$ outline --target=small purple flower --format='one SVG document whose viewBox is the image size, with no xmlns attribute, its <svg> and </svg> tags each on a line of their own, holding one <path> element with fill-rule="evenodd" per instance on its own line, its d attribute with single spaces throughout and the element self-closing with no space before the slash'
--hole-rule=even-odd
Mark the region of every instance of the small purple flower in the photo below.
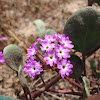
<svg viewBox="0 0 100 100">
<path fill-rule="evenodd" d="M 53 36 L 49 35 L 46 34 L 44 37 L 44 41 L 47 42 L 47 41 L 51 43 L 52 42 L 56 41 L 56 40 Z"/>
<path fill-rule="evenodd" d="M 54 33 L 53 36 L 53 37 L 57 39 L 58 38 L 58 34 Z"/>
<path fill-rule="evenodd" d="M 65 37 L 65 34 L 59 34 L 58 32 L 58 38 L 61 39 L 63 37 Z"/>
<path fill-rule="evenodd" d="M 44 42 L 44 40 L 40 38 L 38 38 L 37 41 L 40 42 Z"/>
<path fill-rule="evenodd" d="M 51 51 L 54 47 L 55 49 L 55 44 L 53 43 L 47 42 L 45 43 L 41 43 L 42 47 L 41 45 L 40 47 L 42 51 L 47 51 L 45 52 Z"/>
<path fill-rule="evenodd" d="M 61 60 L 61 62 L 58 62 L 57 67 L 59 69 L 60 69 L 59 73 L 63 79 L 65 76 L 65 75 L 69 76 L 69 73 L 72 73 L 72 69 L 70 68 L 73 68 L 73 65 L 69 63 L 71 62 L 66 60 L 66 59 L 62 59 L 64 60 Z"/>
<path fill-rule="evenodd" d="M 35 63 L 37 61 L 34 61 L 34 57 L 32 56 L 30 57 L 26 60 L 26 64 L 24 64 L 24 67 L 30 68 L 32 63 Z"/>
<path fill-rule="evenodd" d="M 58 34 L 55 33 L 53 34 L 54 38 L 55 38 L 59 40 L 60 39 L 63 37 L 65 37 L 64 33 L 63 35 L 62 35 L 58 33 Z"/>
<path fill-rule="evenodd" d="M 69 37 L 62 36 L 60 40 L 59 41 L 60 43 L 64 45 L 64 47 L 68 47 L 67 48 L 71 49 L 75 46 L 71 44 L 73 42 L 69 40 Z"/>
<path fill-rule="evenodd" d="M 5 37 L 1 37 L 0 40 L 1 41 L 7 40 L 7 38 Z"/>
<path fill-rule="evenodd" d="M 57 57 L 61 58 L 59 59 L 65 58 L 69 58 L 71 56 L 68 54 L 70 51 L 70 50 L 66 48 L 65 49 L 63 45 L 58 45 L 55 49 Z"/>
<path fill-rule="evenodd" d="M 37 49 L 35 45 L 31 45 L 29 48 L 28 50 L 27 48 L 27 55 L 26 53 L 27 57 L 33 56 L 37 53 Z"/>
<path fill-rule="evenodd" d="M 5 61 L 3 56 L 3 52 L 1 50 L 0 53 L 0 63 L 5 63 Z"/>
<path fill-rule="evenodd" d="M 28 63 L 34 61 L 34 56 L 32 56 L 30 57 L 25 61 Z"/>
<path fill-rule="evenodd" d="M 39 64 L 41 63 L 39 62 L 33 61 L 32 63 L 28 63 L 26 64 L 24 70 L 23 68 L 23 72 L 30 72 L 28 74 L 30 78 L 31 76 L 34 80 L 35 76 L 36 75 L 40 75 L 40 71 L 41 73 L 43 70 L 41 67 L 43 66 Z"/>
<path fill-rule="evenodd" d="M 52 65 L 57 62 L 57 58 L 55 54 L 55 52 L 51 51 L 46 54 L 48 55 L 44 55 L 44 60 L 48 61 L 46 62 L 48 66 L 50 63 L 50 66 L 54 66 Z"/>
<path fill-rule="evenodd" d="M 37 46 L 38 42 L 39 41 L 35 41 L 34 44 L 34 46 Z"/>
</svg>

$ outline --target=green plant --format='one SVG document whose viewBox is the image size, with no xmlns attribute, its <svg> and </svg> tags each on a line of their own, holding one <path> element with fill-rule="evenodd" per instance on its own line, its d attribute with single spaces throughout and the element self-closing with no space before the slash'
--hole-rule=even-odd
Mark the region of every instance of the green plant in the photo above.
<svg viewBox="0 0 100 100">
<path fill-rule="evenodd" d="M 45 91 L 49 91 L 59 93 L 69 94 L 73 95 L 77 95 L 84 99 L 94 93 L 96 93 L 99 91 L 90 91 L 90 81 L 87 77 L 86 71 L 85 67 L 86 67 L 85 61 L 88 54 L 86 53 L 91 54 L 97 50 L 96 46 L 100 47 L 100 12 L 99 12 L 91 7 L 87 7 L 81 9 L 71 16 L 66 23 L 64 30 L 62 35 L 58 33 L 58 34 L 53 30 L 50 29 L 46 30 L 45 26 L 43 21 L 39 19 L 34 21 L 36 25 L 36 32 L 38 37 L 39 37 L 36 42 L 27 49 L 27 58 L 26 63 L 23 70 L 24 72 L 28 72 L 28 75 L 34 79 L 36 75 L 38 75 L 43 83 L 43 86 L 38 90 L 30 93 L 28 86 L 23 74 L 22 69 L 23 55 L 20 47 L 17 46 L 13 44 L 9 45 L 3 49 L 3 55 L 1 51 L 1 59 L 3 62 L 3 56 L 4 54 L 4 59 L 6 64 L 15 71 L 17 72 L 20 83 L 23 88 L 25 96 L 24 100 L 25 99 L 28 100 L 28 94 L 30 98 L 31 99 L 29 100 L 34 99 L 38 96 Z M 68 91 L 51 89 L 50 87 L 61 79 L 61 77 L 65 79 L 72 84 L 78 87 L 78 91 Z M 43 70 L 48 70 L 50 69 L 54 71 L 58 74 L 55 78 L 50 80 L 51 81 L 47 83 L 43 80 L 41 72 L 43 72 Z M 90 64 L 93 71 L 97 78 L 100 78 L 100 74 L 96 69 L 97 63 L 93 60 L 91 60 Z M 72 50 L 73 46 L 77 53 L 78 50 L 82 55 L 81 57 L 77 56 Z M 72 78 L 76 79 L 77 83 L 69 78 L 67 77 L 69 76 Z M 74 46 L 71 44 L 73 41 Z M 79 78 L 81 78 L 81 81 L 79 81 Z M 70 36 L 71 42 L 69 39 Z M 92 53 L 90 53 L 91 51 L 92 49 Z M 72 75 L 68 75 L 71 74 L 72 72 Z M 97 81 L 94 82 L 98 83 Z"/>
<path fill-rule="evenodd" d="M 96 45 L 99 45 L 100 41 L 100 12 L 95 9 L 91 7 L 85 7 L 87 8 L 83 8 L 78 11 L 71 16 L 66 23 L 66 25 L 65 25 L 63 33 L 67 36 L 69 36 L 71 40 L 72 40 L 75 47 L 74 48 L 74 49 L 83 53 L 87 53 L 88 52 L 92 49 L 96 47 Z"/>
<path fill-rule="evenodd" d="M 38 19 L 32 22 L 36 25 L 36 33 L 39 38 L 42 38 L 46 35 L 44 34 L 53 35 L 53 33 L 57 33 L 52 29 L 46 29 L 45 26 L 44 22 L 40 19 Z"/>
<path fill-rule="evenodd" d="M 90 65 L 90 66 L 92 70 L 95 75 L 96 78 L 100 78 L 100 72 L 96 70 L 97 68 L 97 61 L 96 61 L 92 59 L 91 58 Z"/>
</svg>

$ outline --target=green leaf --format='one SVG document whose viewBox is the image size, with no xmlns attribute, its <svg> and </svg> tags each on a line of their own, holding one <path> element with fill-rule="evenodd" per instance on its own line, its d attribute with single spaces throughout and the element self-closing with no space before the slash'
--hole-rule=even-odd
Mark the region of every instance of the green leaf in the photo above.
<svg viewBox="0 0 100 100">
<path fill-rule="evenodd" d="M 6 96 L 0 95 L 0 100 L 19 100 L 17 99 L 11 98 Z"/>
<path fill-rule="evenodd" d="M 97 61 L 96 63 L 96 61 L 92 59 L 90 62 L 90 66 L 93 71 L 96 72 Z"/>
<path fill-rule="evenodd" d="M 37 6 L 35 6 L 35 13 L 38 13 L 39 9 L 39 7 Z"/>
<path fill-rule="evenodd" d="M 82 90 L 83 94 L 83 97 L 86 98 L 89 96 L 90 96 L 90 83 L 88 79 L 86 79 L 88 78 L 84 76 L 82 79 L 83 81 L 83 86 Z"/>
<path fill-rule="evenodd" d="M 100 42 L 100 12 L 95 9 L 91 7 L 85 7 L 87 8 L 83 8 L 78 11 L 71 16 L 66 23 L 66 25 L 65 25 L 63 33 L 67 36 L 69 36 L 71 40 L 72 40 L 74 45 L 74 49 L 83 53 L 86 53 L 92 49 L 96 47 L 96 44 L 97 46 Z"/>
<path fill-rule="evenodd" d="M 71 54 L 70 60 L 73 66 L 72 71 L 73 69 L 73 71 L 72 75 L 71 73 L 69 77 L 73 78 L 77 78 L 77 80 L 80 76 L 81 77 L 83 71 L 82 68 L 83 70 L 82 61 L 77 55 L 73 54 Z"/>
<path fill-rule="evenodd" d="M 11 45 L 6 46 L 3 51 L 4 59 L 7 65 L 14 70 L 18 72 L 20 64 L 21 65 L 22 65 L 23 59 L 23 55 L 21 49 L 21 48 L 16 45 L 13 44 L 9 44 Z"/>
<path fill-rule="evenodd" d="M 36 33 L 39 38 L 43 38 L 44 35 L 46 31 L 44 22 L 40 19 L 38 19 L 33 22 L 36 26 Z"/>
<path fill-rule="evenodd" d="M 47 35 L 52 35 L 52 37 L 54 33 L 57 33 L 52 29 L 47 29 L 46 32 Z"/>
<path fill-rule="evenodd" d="M 96 78 L 100 78 L 100 72 L 96 70 L 97 64 L 97 62 L 96 61 L 92 59 L 90 62 L 90 66 L 92 70 L 95 75 Z"/>
<path fill-rule="evenodd" d="M 96 78 L 100 78 L 100 72 L 96 71 L 95 76 Z"/>
</svg>

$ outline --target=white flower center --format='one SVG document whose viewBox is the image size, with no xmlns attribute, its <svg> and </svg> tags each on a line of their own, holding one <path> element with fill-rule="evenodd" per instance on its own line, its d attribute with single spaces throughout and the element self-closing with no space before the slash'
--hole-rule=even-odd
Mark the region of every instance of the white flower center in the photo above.
<svg viewBox="0 0 100 100">
<path fill-rule="evenodd" d="M 33 73 L 36 69 L 34 66 L 32 69 L 32 71 Z"/>
</svg>

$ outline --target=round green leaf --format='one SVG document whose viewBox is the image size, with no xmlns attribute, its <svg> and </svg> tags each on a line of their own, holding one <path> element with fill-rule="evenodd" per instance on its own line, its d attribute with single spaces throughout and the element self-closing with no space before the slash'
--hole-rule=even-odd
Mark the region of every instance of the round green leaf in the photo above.
<svg viewBox="0 0 100 100">
<path fill-rule="evenodd" d="M 23 55 L 21 49 L 21 48 L 16 45 L 12 44 L 11 44 L 7 46 L 6 46 L 3 51 L 4 59 L 7 65 L 14 70 L 18 72 L 20 64 L 21 66 L 22 64 L 23 59 Z"/>
<path fill-rule="evenodd" d="M 67 36 L 69 36 L 72 41 L 73 41 L 74 47 L 77 51 L 79 51 L 83 53 L 85 53 L 96 47 L 96 44 L 97 46 L 100 42 L 100 12 L 95 9 L 91 7 L 85 7 L 87 8 L 83 8 L 78 11 L 71 16 L 66 23 L 66 25 L 65 25 L 63 33 Z"/>
<path fill-rule="evenodd" d="M 70 60 L 73 66 L 72 71 L 73 69 L 73 73 L 69 75 L 71 76 L 70 77 L 74 78 L 78 78 L 81 77 L 83 70 L 82 60 L 76 55 L 75 54 L 71 54 Z"/>
<path fill-rule="evenodd" d="M 96 72 L 97 61 L 96 63 L 96 61 L 92 59 L 90 62 L 90 66 L 93 71 Z"/>
<path fill-rule="evenodd" d="M 52 35 L 52 37 L 54 33 L 57 33 L 52 29 L 47 29 L 46 32 L 47 35 Z"/>
<path fill-rule="evenodd" d="M 38 19 L 33 22 L 36 26 L 36 33 L 39 38 L 43 38 L 44 35 L 46 31 L 44 22 L 40 19 Z"/>
</svg>

